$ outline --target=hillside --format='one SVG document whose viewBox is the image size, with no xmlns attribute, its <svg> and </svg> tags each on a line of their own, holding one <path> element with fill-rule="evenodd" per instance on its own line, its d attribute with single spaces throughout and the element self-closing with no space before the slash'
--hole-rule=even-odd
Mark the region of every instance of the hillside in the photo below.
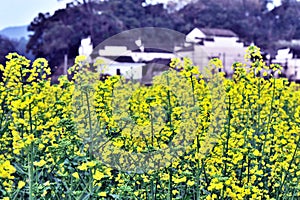
<svg viewBox="0 0 300 200">
<path fill-rule="evenodd" d="M 27 31 L 27 27 L 29 26 L 25 25 L 24 26 L 20 26 L 10 27 L 5 28 L 0 31 L 0 35 L 6 36 L 7 37 L 11 39 L 21 39 L 23 37 L 26 39 L 28 39 L 29 32 Z"/>
</svg>

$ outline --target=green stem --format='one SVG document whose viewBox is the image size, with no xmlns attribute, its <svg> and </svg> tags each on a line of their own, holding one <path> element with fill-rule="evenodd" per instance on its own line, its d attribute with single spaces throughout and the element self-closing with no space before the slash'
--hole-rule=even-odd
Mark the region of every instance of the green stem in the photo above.
<svg viewBox="0 0 300 200">
<path fill-rule="evenodd" d="M 155 200 L 155 190 L 154 186 L 153 179 L 151 179 L 151 200 Z"/>
<path fill-rule="evenodd" d="M 271 111 L 274 109 L 272 109 L 275 97 L 275 88 L 276 90 L 275 83 L 275 79 L 274 77 L 273 84 L 273 89 L 271 103 L 270 108 L 270 112 L 268 117 L 268 121 L 267 123 L 265 136 L 263 145 L 262 150 L 262 157 L 264 154 L 265 146 L 267 138 L 267 135 L 269 131 L 269 128 L 272 115 L 273 112 Z M 260 170 L 262 165 L 260 161 L 259 168 Z"/>
<path fill-rule="evenodd" d="M 199 160 L 198 158 L 197 169 L 197 182 L 196 195 L 196 199 L 200 199 L 200 173 L 201 175 Z"/>
<path fill-rule="evenodd" d="M 85 94 L 86 94 L 86 98 L 88 111 L 89 129 L 89 156 L 91 161 L 93 158 L 92 151 L 93 153 L 93 136 L 92 125 L 92 121 L 90 105 L 88 93 L 88 89 Z M 89 183 L 89 193 L 92 194 L 93 190 L 93 182 L 92 171 L 90 168 L 89 172 L 90 176 Z"/>
<path fill-rule="evenodd" d="M 230 123 L 231 119 L 231 99 L 229 94 L 229 101 L 228 110 L 228 114 L 227 125 L 228 123 L 227 131 L 225 147 L 225 151 L 223 153 L 223 158 L 225 158 L 223 173 L 223 177 L 225 177 L 227 173 L 227 157 L 229 146 L 230 131 L 231 121 Z M 224 195 L 226 188 L 225 184 L 224 186 L 223 184 L 222 195 L 222 199 L 224 199 Z"/>
<path fill-rule="evenodd" d="M 250 115 L 248 110 L 247 114 L 246 129 L 246 131 L 244 133 L 244 141 L 243 148 L 246 148 L 246 143 L 250 142 L 248 140 L 247 134 L 249 129 L 249 121 Z M 240 171 L 240 178 L 239 182 L 241 186 L 242 185 L 243 175 L 244 163 L 246 163 L 247 157 L 245 154 L 243 157 L 242 165 Z M 250 97 L 248 94 L 248 101 L 250 102 Z M 249 158 L 249 149 L 248 151 L 248 160 Z M 251 104 L 249 106 L 249 108 L 251 108 Z M 246 169 L 246 166 L 245 167 Z"/>
<path fill-rule="evenodd" d="M 247 174 L 247 183 L 251 182 L 250 181 L 250 172 L 251 158 L 249 157 L 250 151 L 250 149 L 248 149 L 248 162 L 247 169 L 248 167 Z"/>
<path fill-rule="evenodd" d="M 225 149 L 223 156 L 224 157 L 225 157 L 226 160 L 227 158 L 227 155 L 229 147 L 230 129 L 231 113 L 231 101 L 230 101 L 231 99 L 229 95 L 229 99 L 228 114 L 228 122 L 227 120 L 228 125 L 226 138 Z M 223 176 L 226 176 L 227 170 L 227 160 L 225 162 L 225 164 L 223 172 Z"/>
<path fill-rule="evenodd" d="M 92 123 L 91 111 L 90 106 L 88 91 L 86 93 L 86 99 L 88 112 L 89 128 L 89 140 L 90 138 L 89 145 L 89 155 L 90 159 L 93 159 L 92 155 L 93 147 L 93 138 Z"/>
<path fill-rule="evenodd" d="M 28 158 L 27 156 L 28 162 L 28 168 L 29 184 L 29 200 L 33 200 L 34 199 L 33 188 L 34 177 L 33 164 L 33 145 L 32 141 L 28 149 Z M 30 131 L 31 135 L 33 133 L 32 120 L 31 108 L 31 104 L 29 104 L 29 115 Z"/>
<path fill-rule="evenodd" d="M 191 78 L 192 88 L 192 92 L 193 102 L 193 106 L 197 105 L 196 104 L 196 102 L 194 90 L 195 90 L 194 87 L 193 75 L 191 73 L 190 80 Z"/>
<path fill-rule="evenodd" d="M 255 135 L 258 135 L 259 130 L 260 126 L 260 116 L 261 108 L 260 104 L 258 104 L 257 109 L 257 121 L 256 126 Z M 259 79 L 258 88 L 258 99 L 261 99 L 261 83 L 259 78 L 258 81 Z"/>
<path fill-rule="evenodd" d="M 170 168 L 169 170 L 169 175 L 170 173 L 169 180 L 168 189 L 169 193 L 168 200 L 172 200 L 172 173 Z"/>
<path fill-rule="evenodd" d="M 287 176 L 289 173 L 289 171 L 294 160 L 299 146 L 300 140 L 300 136 L 297 141 L 297 144 L 295 150 L 294 150 L 292 158 L 290 162 L 289 161 L 289 165 L 286 173 L 285 174 L 283 179 L 277 192 L 276 199 L 278 199 L 279 195 L 282 191 L 281 191 L 284 184 L 286 180 Z"/>
<path fill-rule="evenodd" d="M 151 106 L 149 102 L 150 111 L 151 123 L 151 144 L 154 149 L 154 127 L 153 114 L 152 116 L 153 112 L 152 114 L 153 111 Z"/>
<path fill-rule="evenodd" d="M 198 156 L 197 161 L 197 172 L 196 179 L 197 177 L 196 181 L 197 179 L 196 197 L 198 199 L 200 199 L 200 177 L 201 173 L 200 166 L 200 160 Z M 197 154 L 199 157 L 200 151 L 200 144 L 199 133 L 197 136 Z"/>
<path fill-rule="evenodd" d="M 29 186 L 29 200 L 33 200 L 34 199 L 33 196 L 33 165 L 32 158 L 31 154 L 32 154 L 31 150 L 32 148 L 32 144 L 31 144 L 28 149 L 28 154 L 27 158 L 28 160 L 28 170 Z"/>
<path fill-rule="evenodd" d="M 168 87 L 167 94 L 168 101 L 169 107 L 169 112 L 168 110 L 169 114 L 169 119 L 170 127 L 172 127 L 172 110 L 171 99 L 170 90 Z M 167 72 L 167 85 L 169 86 L 170 85 L 169 81 L 169 77 Z"/>
</svg>

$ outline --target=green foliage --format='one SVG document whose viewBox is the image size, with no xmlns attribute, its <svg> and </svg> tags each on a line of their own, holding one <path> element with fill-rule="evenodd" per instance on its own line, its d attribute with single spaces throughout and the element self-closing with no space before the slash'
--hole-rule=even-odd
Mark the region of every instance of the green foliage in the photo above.
<svg viewBox="0 0 300 200">
<path fill-rule="evenodd" d="M 78 55 L 78 48 L 80 44 L 80 40 L 88 35 L 91 35 L 93 45 L 96 46 L 104 40 L 122 31 L 135 28 L 146 27 L 163 27 L 175 30 L 183 33 L 187 33 L 196 27 L 221 28 L 232 29 L 245 42 L 249 44 L 253 42 L 269 53 L 274 54 L 277 47 L 275 41 L 284 40 L 290 40 L 294 38 L 300 38 L 300 2 L 294 1 L 284 1 L 282 5 L 270 11 L 267 10 L 267 4 L 273 2 L 269 0 L 245 0 L 241 1 L 221 0 L 204 0 L 192 1 L 179 10 L 173 10 L 173 12 L 168 12 L 167 8 L 162 4 L 152 5 L 143 0 L 123 0 L 95 1 L 90 0 L 83 3 L 74 2 L 68 4 L 67 8 L 56 11 L 54 15 L 44 14 L 40 13 L 29 26 L 29 30 L 34 32 L 29 41 L 27 47 L 36 57 L 44 57 L 48 59 L 51 67 L 62 64 L 64 53 L 72 60 Z"/>
<path fill-rule="evenodd" d="M 0 64 L 5 64 L 5 56 L 10 52 L 11 52 L 15 51 L 15 47 L 13 42 L 9 40 L 9 39 L 2 36 L 0 36 Z"/>
</svg>

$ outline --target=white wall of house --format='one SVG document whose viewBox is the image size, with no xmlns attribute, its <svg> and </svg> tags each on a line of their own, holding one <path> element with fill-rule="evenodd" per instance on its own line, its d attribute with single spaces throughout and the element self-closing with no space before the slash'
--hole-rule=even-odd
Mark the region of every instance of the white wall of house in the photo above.
<svg viewBox="0 0 300 200">
<path fill-rule="evenodd" d="M 246 47 L 237 47 L 228 45 L 228 46 L 225 47 L 219 46 L 220 47 L 216 46 L 209 47 L 203 46 L 199 48 L 202 48 L 202 52 L 204 52 L 206 53 L 208 57 L 206 62 L 208 63 L 211 58 L 215 57 L 219 58 L 222 62 L 223 63 L 224 71 L 230 75 L 233 74 L 233 71 L 231 67 L 235 62 L 244 62 L 244 55 L 246 51 Z"/>
<path fill-rule="evenodd" d="M 186 42 L 192 42 L 197 43 L 201 41 L 200 37 L 201 38 L 205 38 L 206 36 L 200 29 L 196 28 L 194 28 L 191 32 L 186 35 Z"/>
<path fill-rule="evenodd" d="M 91 40 L 91 39 L 92 38 L 88 37 L 86 38 L 85 38 L 81 40 L 81 44 L 78 51 L 79 53 L 79 55 L 84 55 L 88 57 L 90 56 L 93 50 L 93 46 Z"/>
<path fill-rule="evenodd" d="M 240 39 L 237 37 L 213 36 L 207 37 L 199 28 L 195 28 L 188 34 L 186 38 L 187 42 L 192 43 L 191 45 L 193 46 L 192 50 L 186 51 L 179 51 L 180 57 L 187 57 L 191 59 L 195 65 L 199 66 L 200 70 L 204 70 L 204 67 L 208 65 L 210 59 L 216 57 L 220 59 L 223 63 L 224 67 L 224 71 L 230 76 L 233 72 L 231 68 L 232 64 L 236 62 L 244 62 L 244 56 L 246 52 L 246 48 L 243 43 L 237 41 Z M 209 37 L 210 40 L 204 40 L 202 45 L 198 44 L 201 40 Z"/>
<path fill-rule="evenodd" d="M 284 49 L 280 49 L 277 51 L 277 55 L 275 56 L 275 60 L 273 60 L 273 62 L 278 63 L 286 63 L 286 61 L 293 58 L 293 54 L 288 52 L 290 52 L 290 49 L 288 48 Z"/>
<path fill-rule="evenodd" d="M 132 51 L 127 49 L 127 47 L 123 46 L 105 46 L 105 48 L 99 50 L 99 55 L 103 57 L 104 56 L 111 56 L 115 57 L 122 56 L 131 56 L 134 62 L 149 61 L 150 61 L 157 58 L 168 59 L 174 58 L 176 54 L 170 53 L 151 52 L 132 52 Z"/>
<path fill-rule="evenodd" d="M 105 46 L 104 49 L 100 49 L 99 52 L 100 58 L 103 58 L 105 60 L 104 64 L 100 66 L 99 71 L 99 72 L 112 75 L 115 75 L 118 68 L 120 71 L 122 76 L 123 76 L 127 79 L 142 80 L 143 72 L 143 67 L 147 65 L 144 62 L 150 61 L 157 58 L 160 59 L 171 59 L 177 56 L 173 53 L 148 52 L 134 52 L 130 50 L 128 50 L 126 46 Z M 105 58 L 106 57 L 118 57 L 121 56 L 128 56 L 132 57 L 133 62 L 132 63 L 120 62 L 116 62 L 116 61 Z"/>
<path fill-rule="evenodd" d="M 120 71 L 121 75 L 127 79 L 140 80 L 142 79 L 142 70 L 145 65 L 144 63 L 125 63 L 114 62 L 110 63 L 104 63 L 104 64 L 99 66 L 98 71 L 100 73 L 112 75 L 116 75 L 118 68 Z"/>
<path fill-rule="evenodd" d="M 198 45 L 194 45 L 194 50 L 188 51 L 183 51 L 178 53 L 182 59 L 182 57 L 187 57 L 191 59 L 195 65 L 199 66 L 200 71 L 205 72 L 205 67 L 208 66 L 210 59 L 215 58 L 219 58 L 222 62 L 224 66 L 223 66 L 224 71 L 229 75 L 233 75 L 233 71 L 231 67 L 233 63 L 238 62 L 244 62 L 244 55 L 246 51 L 246 47 L 232 47 L 228 46 L 226 47 L 206 46 Z"/>
<path fill-rule="evenodd" d="M 213 41 L 212 46 L 221 47 L 240 47 L 242 48 L 244 46 L 243 43 L 238 42 L 237 43 L 238 39 L 237 37 L 221 37 L 217 36 L 215 37 L 214 38 L 214 43 Z M 205 44 L 203 45 L 206 45 L 206 41 Z"/>
<path fill-rule="evenodd" d="M 164 53 L 148 52 L 132 52 L 131 55 L 132 59 L 136 62 L 143 61 L 150 61 L 157 58 L 166 59 L 171 59 L 175 57 L 175 54 L 171 53 Z"/>
<path fill-rule="evenodd" d="M 279 49 L 277 52 L 277 54 L 274 60 L 272 60 L 272 63 L 276 63 L 281 65 L 282 66 L 287 66 L 287 69 L 283 71 L 287 77 L 288 78 L 291 80 L 300 80 L 300 59 L 298 58 L 293 58 L 293 54 L 291 53 L 289 48 L 285 48 L 287 49 Z"/>
<path fill-rule="evenodd" d="M 104 49 L 100 49 L 99 51 L 99 55 L 102 56 L 118 56 L 131 55 L 132 51 L 128 50 L 126 46 L 105 46 L 105 48 Z"/>
<path fill-rule="evenodd" d="M 186 41 L 188 45 L 194 45 L 191 49 L 186 51 L 182 51 L 181 52 L 179 48 L 175 49 L 181 53 L 179 53 L 180 57 L 187 57 L 193 60 L 194 64 L 199 66 L 200 70 L 204 70 L 204 66 L 207 66 L 210 58 L 216 57 L 220 58 L 224 65 L 224 71 L 228 73 L 229 75 L 233 73 L 231 67 L 234 62 L 244 62 L 244 56 L 246 52 L 247 47 L 244 47 L 244 43 L 238 42 L 239 38 L 237 37 L 210 36 L 208 38 L 199 28 L 194 28 L 186 37 Z M 283 66 L 287 65 L 287 69 L 283 72 L 292 80 L 300 80 L 300 58 L 293 58 L 293 54 L 291 53 L 289 48 L 278 50 L 276 57 L 272 62 L 277 63 Z M 300 40 L 293 40 L 292 43 L 295 44 L 300 44 Z M 203 40 L 203 45 L 197 44 Z M 209 39 L 211 40 L 204 40 Z"/>
<path fill-rule="evenodd" d="M 287 64 L 288 67 L 286 71 L 287 76 L 294 80 L 300 80 L 300 59 L 288 59 Z"/>
</svg>

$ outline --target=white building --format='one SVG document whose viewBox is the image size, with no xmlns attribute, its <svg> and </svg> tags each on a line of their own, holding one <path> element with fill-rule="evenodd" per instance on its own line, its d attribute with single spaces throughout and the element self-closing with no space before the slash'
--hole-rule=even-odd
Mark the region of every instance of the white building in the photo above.
<svg viewBox="0 0 300 200">
<path fill-rule="evenodd" d="M 152 77 L 158 74 L 164 70 L 160 63 L 156 63 L 156 59 L 170 60 L 175 57 L 175 53 L 164 51 L 160 52 L 152 49 L 145 48 L 140 40 L 133 41 L 119 40 L 111 40 L 110 42 L 101 46 L 97 50 L 97 58 L 103 58 L 105 62 L 103 66 L 107 67 L 100 69 L 103 73 L 112 75 L 116 74 L 117 69 L 126 79 L 131 79 L 135 80 L 140 81 L 146 84 L 151 84 Z"/>
<path fill-rule="evenodd" d="M 79 53 L 79 55 L 83 55 L 87 57 L 88 59 L 93 51 L 93 47 L 90 36 L 88 37 L 81 40 L 81 44 L 78 51 Z"/>
<path fill-rule="evenodd" d="M 272 63 L 280 64 L 283 67 L 283 71 L 282 71 L 287 78 L 292 81 L 300 81 L 300 57 L 298 56 L 297 55 L 293 49 L 289 48 L 284 48 L 286 49 L 279 49 L 277 52 L 277 54 L 274 60 L 272 60 Z"/>
<path fill-rule="evenodd" d="M 123 62 L 119 62 L 105 58 L 106 57 L 99 57 L 96 59 L 100 59 L 103 63 L 103 64 L 99 66 L 98 71 L 100 74 L 117 75 L 117 74 L 119 70 L 120 75 L 124 76 L 126 78 L 124 79 L 133 80 L 141 80 L 142 78 L 142 72 L 143 68 L 145 65 L 145 63 L 133 63 Z"/>
<path fill-rule="evenodd" d="M 243 62 L 245 53 L 247 48 L 243 44 L 235 33 L 230 30 L 225 29 L 207 28 L 194 28 L 191 32 L 187 34 L 186 39 L 186 43 L 184 47 L 180 48 L 176 48 L 176 53 L 180 55 L 180 57 L 187 57 L 191 58 L 194 64 L 199 66 L 201 71 L 208 64 L 210 59 L 214 58 L 218 58 L 223 61 L 224 69 L 228 76 L 232 75 L 233 71 L 231 67 L 234 62 Z"/>
</svg>

